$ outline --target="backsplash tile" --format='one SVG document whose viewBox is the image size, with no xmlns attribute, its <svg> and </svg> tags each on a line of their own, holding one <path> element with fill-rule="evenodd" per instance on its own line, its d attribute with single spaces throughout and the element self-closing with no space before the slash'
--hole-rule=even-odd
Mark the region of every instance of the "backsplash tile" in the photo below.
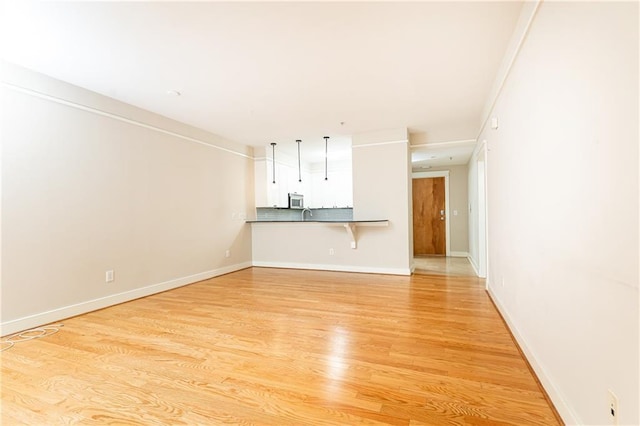
<svg viewBox="0 0 640 426">
<path fill-rule="evenodd" d="M 317 208 L 311 209 L 311 215 L 305 211 L 305 217 L 306 221 L 349 221 L 353 220 L 353 208 Z M 264 207 L 258 207 L 256 210 L 256 219 L 259 221 L 301 221 L 302 215 L 302 210 L 298 209 L 291 209 Z"/>
</svg>

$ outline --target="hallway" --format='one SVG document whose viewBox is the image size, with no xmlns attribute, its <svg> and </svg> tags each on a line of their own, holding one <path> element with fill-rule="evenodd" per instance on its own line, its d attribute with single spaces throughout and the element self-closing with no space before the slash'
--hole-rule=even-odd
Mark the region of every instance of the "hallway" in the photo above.
<svg viewBox="0 0 640 426">
<path fill-rule="evenodd" d="M 468 259 L 460 257 L 430 256 L 416 256 L 414 258 L 415 274 L 428 275 L 446 275 L 455 276 L 476 277 L 476 274 Z"/>
</svg>

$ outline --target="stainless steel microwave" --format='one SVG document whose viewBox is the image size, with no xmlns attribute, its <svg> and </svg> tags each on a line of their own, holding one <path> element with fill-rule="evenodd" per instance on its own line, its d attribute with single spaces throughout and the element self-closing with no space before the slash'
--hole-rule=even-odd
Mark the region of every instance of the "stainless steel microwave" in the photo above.
<svg viewBox="0 0 640 426">
<path fill-rule="evenodd" d="M 288 196 L 288 207 L 291 209 L 303 209 L 304 207 L 304 196 L 300 194 L 294 193 L 289 193 Z"/>
</svg>

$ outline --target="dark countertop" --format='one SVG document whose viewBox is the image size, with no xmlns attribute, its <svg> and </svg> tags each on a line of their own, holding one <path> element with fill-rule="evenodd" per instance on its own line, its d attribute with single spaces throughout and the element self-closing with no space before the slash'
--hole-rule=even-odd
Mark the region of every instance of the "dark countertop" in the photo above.
<svg viewBox="0 0 640 426">
<path fill-rule="evenodd" d="M 258 209 L 272 209 L 281 210 L 285 209 L 286 210 L 304 210 L 301 208 L 279 207 L 280 206 L 263 206 L 261 207 L 255 207 Z M 346 206 L 344 207 L 305 207 L 306 209 L 315 210 L 319 210 L 323 209 L 327 210 L 340 209 L 353 209 L 353 207 Z"/>
<path fill-rule="evenodd" d="M 357 223 L 367 223 L 386 222 L 389 220 L 385 219 L 380 219 L 378 220 L 303 220 L 247 220 L 246 223 Z"/>
</svg>

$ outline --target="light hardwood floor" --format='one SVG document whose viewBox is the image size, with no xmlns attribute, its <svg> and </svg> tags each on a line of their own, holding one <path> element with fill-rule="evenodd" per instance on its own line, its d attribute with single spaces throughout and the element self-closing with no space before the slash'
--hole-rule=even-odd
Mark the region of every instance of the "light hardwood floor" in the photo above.
<svg viewBox="0 0 640 426">
<path fill-rule="evenodd" d="M 467 258 L 456 257 L 434 256 L 424 255 L 426 256 L 418 256 L 414 257 L 415 274 L 432 274 L 443 275 L 464 276 L 475 277 L 476 273 Z"/>
<path fill-rule="evenodd" d="M 21 343 L 2 353 L 2 424 L 191 424 L 349 425 L 354 424 L 427 425 L 553 425 L 559 422 L 484 290 L 484 282 L 476 278 L 420 275 L 405 277 L 331 272 L 252 268 L 69 319 L 59 333 L 44 338 Z"/>
</svg>

